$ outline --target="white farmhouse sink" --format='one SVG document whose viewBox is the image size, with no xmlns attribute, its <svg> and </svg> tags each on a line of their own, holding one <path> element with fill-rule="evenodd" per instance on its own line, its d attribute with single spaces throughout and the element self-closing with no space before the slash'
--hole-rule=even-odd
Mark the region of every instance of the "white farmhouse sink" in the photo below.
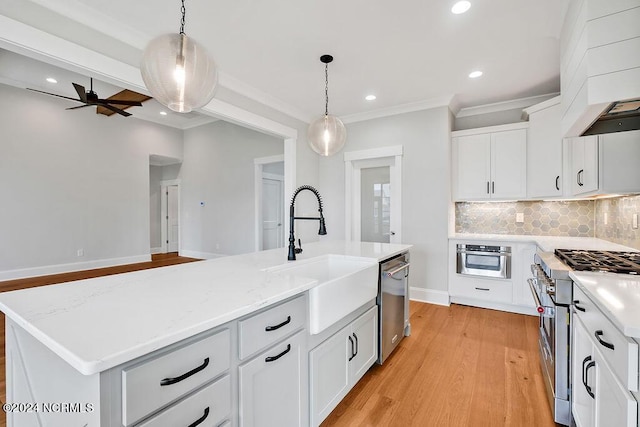
<svg viewBox="0 0 640 427">
<path fill-rule="evenodd" d="M 318 281 L 318 285 L 309 290 L 309 301 L 310 333 L 316 335 L 377 296 L 378 290 L 378 263 L 361 258 L 336 255 L 326 255 L 307 260 L 267 269 L 271 272 L 314 279 Z"/>
</svg>

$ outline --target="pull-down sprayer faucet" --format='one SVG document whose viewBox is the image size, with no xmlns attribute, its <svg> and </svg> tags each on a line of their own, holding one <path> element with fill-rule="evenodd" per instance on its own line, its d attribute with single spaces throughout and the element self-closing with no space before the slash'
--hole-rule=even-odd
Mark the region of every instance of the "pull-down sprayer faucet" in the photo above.
<svg viewBox="0 0 640 427">
<path fill-rule="evenodd" d="M 302 220 L 319 220 L 319 228 L 318 235 L 327 235 L 322 208 L 322 200 L 318 190 L 311 186 L 307 185 L 303 185 L 296 189 L 293 194 L 290 206 L 290 232 L 289 237 L 288 260 L 296 260 L 295 254 L 300 252 L 303 250 L 295 248 L 294 223 L 295 219 Z M 318 201 L 319 209 L 318 209 L 320 217 L 295 217 L 294 210 L 295 199 L 299 193 L 304 190 L 308 190 L 314 193 Z"/>
</svg>

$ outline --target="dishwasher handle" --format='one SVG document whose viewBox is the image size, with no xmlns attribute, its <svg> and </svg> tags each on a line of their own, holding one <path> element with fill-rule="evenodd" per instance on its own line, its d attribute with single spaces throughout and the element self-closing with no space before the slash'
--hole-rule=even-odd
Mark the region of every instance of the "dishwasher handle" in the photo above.
<svg viewBox="0 0 640 427">
<path fill-rule="evenodd" d="M 410 265 L 410 263 L 404 263 L 398 267 L 395 268 L 390 270 L 386 270 L 382 273 L 388 277 L 392 277 L 395 274 L 403 270 L 407 269 Z"/>
</svg>

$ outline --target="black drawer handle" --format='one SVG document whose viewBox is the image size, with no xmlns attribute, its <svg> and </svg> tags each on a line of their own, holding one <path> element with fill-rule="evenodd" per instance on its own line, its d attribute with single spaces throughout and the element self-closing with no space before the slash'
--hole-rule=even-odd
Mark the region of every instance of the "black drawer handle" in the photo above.
<svg viewBox="0 0 640 427">
<path fill-rule="evenodd" d="M 358 338 L 356 334 L 354 333 L 353 332 L 353 336 L 355 339 L 355 352 L 354 357 L 357 356 L 358 352 L 359 352 L 358 343 Z"/>
<path fill-rule="evenodd" d="M 286 349 L 282 352 L 279 354 L 275 356 L 269 356 L 265 358 L 265 362 L 272 362 L 279 359 L 280 358 L 286 354 L 291 350 L 291 346 L 292 345 L 288 344 Z"/>
<path fill-rule="evenodd" d="M 585 388 L 590 397 L 594 398 L 595 400 L 595 395 L 590 385 L 588 385 L 588 370 L 595 366 L 596 362 L 595 361 L 591 361 L 586 365 L 585 374 L 585 380 L 584 382 Z M 591 358 L 589 355 L 588 359 L 591 360 Z"/>
<path fill-rule="evenodd" d="M 475 287 L 476 290 L 483 291 L 490 291 L 490 289 L 489 288 L 485 288 Z"/>
<path fill-rule="evenodd" d="M 579 300 L 575 300 L 573 301 L 575 309 L 582 312 L 584 312 L 587 310 L 584 308 L 577 305 L 581 302 Z"/>
<path fill-rule="evenodd" d="M 596 330 L 594 334 L 599 343 L 605 347 L 611 349 L 609 350 L 614 350 L 614 345 L 605 341 L 600 338 L 603 334 L 603 331 L 601 330 Z"/>
<path fill-rule="evenodd" d="M 273 331 L 278 329 L 290 323 L 291 321 L 291 316 L 287 316 L 287 319 L 283 322 L 277 325 L 273 326 L 269 326 L 265 327 L 265 331 Z"/>
<path fill-rule="evenodd" d="M 555 182 L 555 186 L 558 191 L 560 190 L 559 184 L 559 180 L 560 176 L 558 175 L 556 178 Z"/>
<path fill-rule="evenodd" d="M 206 421 L 204 420 L 208 417 L 210 410 L 208 406 L 204 411 L 204 414 L 200 418 L 189 425 L 188 427 L 195 427 L 199 425 L 203 422 Z"/>
<path fill-rule="evenodd" d="M 351 354 L 348 359 L 348 361 L 350 361 L 355 357 L 354 342 L 351 335 L 350 336 L 349 334 L 348 339 L 351 345 Z"/>
<path fill-rule="evenodd" d="M 208 366 L 209 362 L 209 358 L 208 357 L 204 359 L 203 364 L 177 377 L 171 378 L 166 378 L 161 380 L 160 385 L 163 386 L 171 385 L 179 382 L 203 370 Z"/>
</svg>

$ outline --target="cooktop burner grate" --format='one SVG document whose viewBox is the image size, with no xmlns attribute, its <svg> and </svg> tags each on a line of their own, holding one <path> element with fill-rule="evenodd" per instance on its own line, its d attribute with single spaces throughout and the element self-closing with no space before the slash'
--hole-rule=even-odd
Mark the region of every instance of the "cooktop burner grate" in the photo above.
<svg viewBox="0 0 640 427">
<path fill-rule="evenodd" d="M 571 268 L 578 271 L 600 271 L 625 274 L 640 274 L 640 252 L 605 251 L 585 250 L 556 249 L 554 254 Z"/>
</svg>

